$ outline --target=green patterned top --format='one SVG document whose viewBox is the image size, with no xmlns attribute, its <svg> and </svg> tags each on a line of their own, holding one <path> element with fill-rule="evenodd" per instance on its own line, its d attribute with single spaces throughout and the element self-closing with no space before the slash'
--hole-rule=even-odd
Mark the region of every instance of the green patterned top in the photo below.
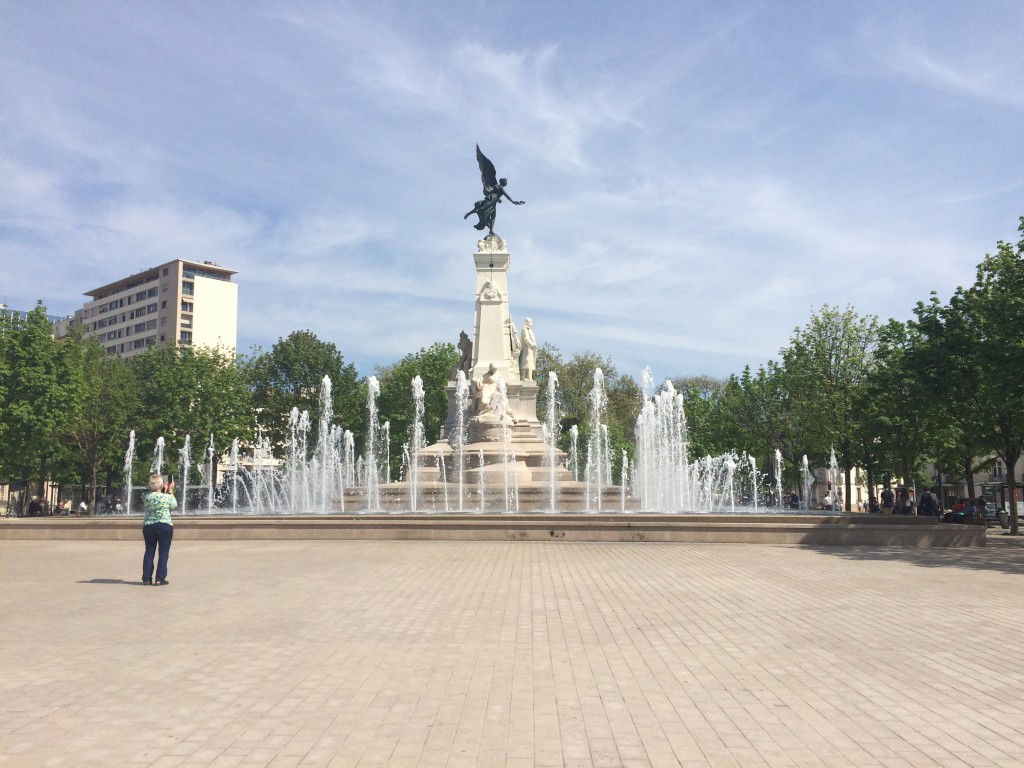
<svg viewBox="0 0 1024 768">
<path fill-rule="evenodd" d="M 158 492 L 151 492 L 143 495 L 143 503 L 145 516 L 143 526 L 155 523 L 165 523 L 173 526 L 170 510 L 176 509 L 177 503 L 174 495 Z"/>
</svg>

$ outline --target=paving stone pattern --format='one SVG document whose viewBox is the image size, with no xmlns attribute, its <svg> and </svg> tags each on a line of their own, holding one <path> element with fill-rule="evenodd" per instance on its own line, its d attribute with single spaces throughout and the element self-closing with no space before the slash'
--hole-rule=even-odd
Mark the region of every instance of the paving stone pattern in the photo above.
<svg viewBox="0 0 1024 768">
<path fill-rule="evenodd" d="M 176 542 L 167 587 L 139 584 L 142 541 L 0 541 L 0 766 L 1020 766 L 1024 761 L 1024 551 L 1014 546 L 975 549 L 827 548 L 713 544 L 290 541 Z"/>
</svg>

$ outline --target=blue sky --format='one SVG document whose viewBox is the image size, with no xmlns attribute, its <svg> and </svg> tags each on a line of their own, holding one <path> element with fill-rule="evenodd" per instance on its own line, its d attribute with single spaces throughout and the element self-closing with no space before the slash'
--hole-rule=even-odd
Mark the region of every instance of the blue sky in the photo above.
<svg viewBox="0 0 1024 768">
<path fill-rule="evenodd" d="M 481 193 L 473 146 L 478 142 L 524 206 L 501 205 L 495 226 L 511 251 L 510 306 L 517 325 L 531 315 L 538 340 L 570 353 L 589 349 L 610 356 L 623 374 L 724 376 L 770 359 L 822 304 L 905 320 L 917 301 L 973 281 L 975 266 L 999 239 L 1015 241 L 1024 202 L 1024 2 L 1003 2 L 460 2 L 32 2 L 0 0 L 0 301 L 22 309 L 42 298 L 53 315 L 81 307 L 83 291 L 173 258 L 208 259 L 239 271 L 239 351 L 306 328 L 335 343 L 363 374 L 437 341 L 455 341 L 473 322 L 473 254 L 479 234 L 462 217 Z"/>
</svg>

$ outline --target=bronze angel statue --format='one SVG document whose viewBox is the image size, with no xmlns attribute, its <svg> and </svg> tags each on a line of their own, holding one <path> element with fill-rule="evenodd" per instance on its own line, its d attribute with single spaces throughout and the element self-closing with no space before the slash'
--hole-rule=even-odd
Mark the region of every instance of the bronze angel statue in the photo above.
<svg viewBox="0 0 1024 768">
<path fill-rule="evenodd" d="M 475 213 L 478 217 L 478 223 L 474 225 L 475 229 L 480 230 L 487 228 L 490 235 L 494 235 L 493 229 L 497 207 L 503 196 L 515 205 L 522 205 L 526 201 L 514 201 L 505 190 L 507 178 L 496 179 L 496 170 L 492 162 L 482 153 L 477 144 L 476 154 L 481 174 L 484 198 L 476 202 L 472 210 L 465 214 L 464 220 Z"/>
</svg>

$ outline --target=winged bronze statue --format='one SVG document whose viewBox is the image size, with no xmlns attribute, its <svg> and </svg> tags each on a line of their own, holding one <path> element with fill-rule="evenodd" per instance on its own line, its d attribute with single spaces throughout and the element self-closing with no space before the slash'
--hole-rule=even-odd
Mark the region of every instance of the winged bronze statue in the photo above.
<svg viewBox="0 0 1024 768">
<path fill-rule="evenodd" d="M 475 229 L 480 230 L 487 228 L 490 236 L 495 234 L 493 229 L 497 207 L 503 196 L 515 205 L 522 205 L 526 201 L 514 201 L 505 190 L 507 178 L 496 178 L 496 170 L 492 162 L 482 153 L 477 144 L 476 153 L 483 186 L 483 199 L 476 202 L 472 210 L 465 214 L 464 220 L 475 213 L 478 217 L 478 223 L 474 225 Z"/>
</svg>

